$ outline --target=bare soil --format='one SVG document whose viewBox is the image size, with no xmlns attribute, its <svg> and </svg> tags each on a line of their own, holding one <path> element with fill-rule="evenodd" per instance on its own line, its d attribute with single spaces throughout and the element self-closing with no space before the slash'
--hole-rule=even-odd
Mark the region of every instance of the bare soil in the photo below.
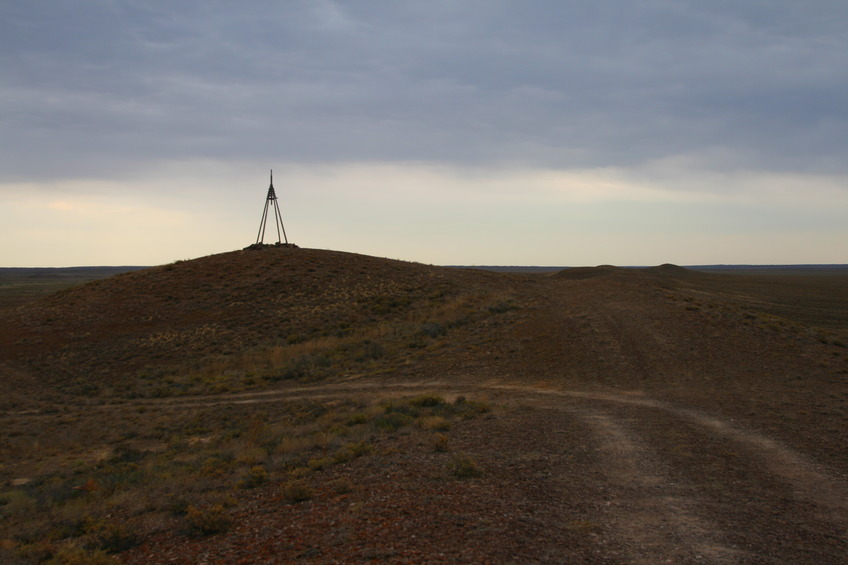
<svg viewBox="0 0 848 565">
<path fill-rule="evenodd" d="M 285 503 L 274 481 L 240 495 L 230 531 L 198 539 L 176 530 L 159 530 L 116 558 L 128 563 L 848 563 L 848 279 L 840 276 L 726 275 L 697 273 L 669 266 L 641 271 L 608 267 L 568 270 L 552 275 L 516 275 L 447 269 L 303 249 L 269 250 L 222 255 L 109 279 L 0 315 L 0 361 L 8 419 L 36 421 L 58 407 L 66 413 L 83 401 L 61 383 L 89 379 L 103 390 L 150 364 L 177 365 L 230 349 L 237 352 L 264 339 L 286 341 L 293 333 L 318 334 L 326 325 L 383 323 L 425 302 L 475 296 L 497 297 L 492 314 L 449 328 L 444 335 L 367 371 L 348 371 L 319 381 L 287 380 L 256 390 L 155 399 L 103 395 L 96 413 L 108 413 L 109 405 L 167 411 L 237 403 L 264 411 L 296 398 L 344 399 L 396 397 L 422 392 L 487 399 L 494 408 L 490 416 L 456 423 L 450 433 L 450 451 L 472 457 L 482 474 L 456 480 L 443 471 L 450 454 L 433 452 L 416 433 L 399 433 L 385 439 L 379 454 L 334 467 L 313 480 L 317 494 L 305 503 Z M 25 471 L 7 460 L 0 470 L 8 480 Z M 171 341 L 143 339 L 176 328 L 182 332 Z M 330 487 L 340 479 L 353 486 L 343 493 Z"/>
</svg>

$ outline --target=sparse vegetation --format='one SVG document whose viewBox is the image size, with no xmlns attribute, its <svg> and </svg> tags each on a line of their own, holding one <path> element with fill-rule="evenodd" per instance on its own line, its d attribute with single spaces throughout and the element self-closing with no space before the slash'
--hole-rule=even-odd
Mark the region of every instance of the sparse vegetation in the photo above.
<svg viewBox="0 0 848 565">
<path fill-rule="evenodd" d="M 449 451 L 449 439 L 447 435 L 443 433 L 438 433 L 431 437 L 430 443 L 434 451 L 439 452 L 445 452 Z"/>
<path fill-rule="evenodd" d="M 223 505 L 217 504 L 199 508 L 194 506 L 188 506 L 186 513 L 186 521 L 188 525 L 190 534 L 200 536 L 207 536 L 226 532 L 232 525 L 232 520 Z"/>
<path fill-rule="evenodd" d="M 477 478 L 483 476 L 483 472 L 475 460 L 469 455 L 465 453 L 456 453 L 453 457 L 450 463 L 450 473 L 457 478 L 462 479 Z"/>
<path fill-rule="evenodd" d="M 240 486 L 247 489 L 255 488 L 267 482 L 269 477 L 268 473 L 262 465 L 256 465 L 249 470 L 241 481 Z"/>
<path fill-rule="evenodd" d="M 154 442 L 155 449 L 139 449 L 126 439 L 100 454 L 97 462 L 87 464 L 84 450 L 51 461 L 52 472 L 0 494 L 0 514 L 18 525 L 4 528 L 24 562 L 38 562 L 64 555 L 100 560 L 135 546 L 146 533 L 141 525 L 146 514 L 161 514 L 182 522 L 187 536 L 212 536 L 229 531 L 234 522 L 229 507 L 238 506 L 239 491 L 258 489 L 268 486 L 279 489 L 281 499 L 293 504 L 320 496 L 311 483 L 320 474 L 379 453 L 377 445 L 404 428 L 407 433 L 447 432 L 451 421 L 467 418 L 469 411 L 480 414 L 476 403 L 464 400 L 450 404 L 437 395 L 427 394 L 372 402 L 352 401 L 324 403 L 306 400 L 275 404 L 273 412 L 235 405 L 202 407 L 177 413 L 158 408 L 126 421 L 136 427 L 131 434 L 138 443 Z M 349 481 L 336 478 L 329 487 L 334 494 L 348 493 L 353 488 Z M 446 450 L 448 438 L 442 433 L 433 450 Z M 39 554 L 33 544 L 48 539 L 52 545 Z"/>
<path fill-rule="evenodd" d="M 311 499 L 313 496 L 313 492 L 303 480 L 294 479 L 288 481 L 282 485 L 282 495 L 284 500 L 289 503 L 297 503 L 304 502 Z"/>
</svg>

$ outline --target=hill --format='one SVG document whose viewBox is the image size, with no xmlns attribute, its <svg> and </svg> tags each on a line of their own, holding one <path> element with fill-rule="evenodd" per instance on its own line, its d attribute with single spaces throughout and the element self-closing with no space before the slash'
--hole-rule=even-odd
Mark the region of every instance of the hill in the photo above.
<svg viewBox="0 0 848 565">
<path fill-rule="evenodd" d="M 338 252 L 267 246 L 258 250 L 243 250 L 126 273 L 62 291 L 8 314 L 0 334 L 0 345 L 6 353 L 5 359 L 13 363 L 21 361 L 17 369 L 39 375 L 39 383 L 64 390 L 72 383 L 80 383 L 88 393 L 106 387 L 127 385 L 127 375 L 163 374 L 220 365 L 224 358 L 249 354 L 259 357 L 276 347 L 334 340 L 347 343 L 393 324 L 399 311 L 407 318 L 427 323 L 427 315 L 467 316 L 460 303 L 473 298 L 482 280 L 479 272 L 454 270 Z"/>
<path fill-rule="evenodd" d="M 641 270 L 605 266 L 546 273 L 505 273 L 429 266 L 338 252 L 272 247 L 238 251 L 118 275 L 66 290 L 0 313 L 2 428 L 0 561 L 30 563 L 49 559 L 131 563 L 176 562 L 594 563 L 599 562 L 838 562 L 848 551 L 848 459 L 846 455 L 848 307 L 844 275 L 708 274 L 670 265 Z"/>
</svg>

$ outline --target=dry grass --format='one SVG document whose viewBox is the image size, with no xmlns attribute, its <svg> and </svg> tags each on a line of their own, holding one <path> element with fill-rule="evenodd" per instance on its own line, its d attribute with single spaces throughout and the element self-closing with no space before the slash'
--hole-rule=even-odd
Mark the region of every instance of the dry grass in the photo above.
<svg viewBox="0 0 848 565">
<path fill-rule="evenodd" d="M 296 380 L 308 382 L 349 374 L 379 374 L 415 352 L 449 342 L 451 329 L 482 321 L 511 309 L 502 306 L 513 301 L 510 297 L 500 294 L 467 295 L 422 302 L 418 307 L 388 319 L 362 320 L 356 325 L 347 325 L 335 335 L 319 335 L 314 337 L 290 336 L 284 342 L 262 347 L 254 347 L 232 355 L 215 355 L 197 360 L 179 369 L 148 368 L 139 372 L 139 378 L 117 388 L 116 392 L 131 398 L 160 398 L 208 394 L 225 394 L 267 388 L 282 380 Z M 192 340 L 187 337 L 171 336 L 175 344 Z M 164 340 L 163 336 L 151 336 L 158 341 Z"/>
<path fill-rule="evenodd" d="M 476 461 L 469 455 L 465 453 L 457 453 L 452 458 L 449 466 L 451 474 L 457 478 L 462 479 L 466 479 L 482 477 L 484 473 Z"/>
<path fill-rule="evenodd" d="M 392 441 L 390 435 L 403 428 L 414 434 L 440 430 L 439 450 L 446 450 L 451 423 L 481 412 L 478 404 L 465 400 L 452 404 L 435 395 L 421 395 L 379 402 L 348 401 L 316 402 L 307 400 L 276 404 L 272 411 L 240 406 L 210 407 L 181 412 L 149 408 L 142 419 L 128 420 L 123 432 L 134 440 L 117 441 L 103 428 L 99 437 L 88 435 L 99 445 L 116 445 L 93 458 L 81 447 L 60 454 L 44 445 L 45 456 L 29 454 L 36 466 L 28 483 L 0 492 L 0 515 L 4 519 L 0 539 L 7 539 L 8 551 L 25 563 L 48 562 L 52 559 L 89 559 L 97 563 L 134 545 L 151 533 L 150 523 L 180 531 L 192 536 L 208 536 L 226 532 L 232 525 L 232 508 L 239 505 L 240 492 L 271 486 L 290 504 L 314 498 L 316 489 L 311 483 L 328 470 L 396 450 L 376 445 Z M 350 492 L 352 485 L 341 478 L 329 486 L 334 493 Z M 77 431 L 76 442 L 83 440 Z"/>
</svg>

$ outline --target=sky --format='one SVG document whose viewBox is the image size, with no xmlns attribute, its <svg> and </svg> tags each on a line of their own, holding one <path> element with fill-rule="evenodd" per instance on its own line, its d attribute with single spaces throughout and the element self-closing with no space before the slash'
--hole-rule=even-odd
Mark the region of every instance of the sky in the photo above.
<svg viewBox="0 0 848 565">
<path fill-rule="evenodd" d="M 155 265 L 239 249 L 256 242 L 271 171 L 289 241 L 302 247 L 339 250 L 440 265 L 648 265 L 848 263 L 848 2 L 841 0 L 268 0 L 0 0 L 0 266 Z"/>
</svg>

